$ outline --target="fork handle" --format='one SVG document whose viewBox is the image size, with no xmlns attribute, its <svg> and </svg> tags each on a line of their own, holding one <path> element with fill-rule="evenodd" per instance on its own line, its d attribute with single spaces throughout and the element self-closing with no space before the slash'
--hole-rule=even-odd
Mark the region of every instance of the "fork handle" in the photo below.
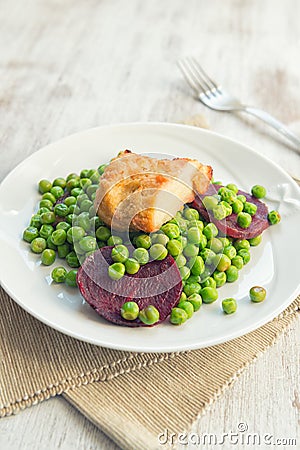
<svg viewBox="0 0 300 450">
<path fill-rule="evenodd" d="M 300 153 L 300 138 L 286 127 L 284 124 L 276 119 L 268 113 L 260 109 L 248 106 L 245 106 L 242 110 L 260 119 L 272 127 L 281 134 L 292 142 L 296 146 L 296 150 Z"/>
</svg>

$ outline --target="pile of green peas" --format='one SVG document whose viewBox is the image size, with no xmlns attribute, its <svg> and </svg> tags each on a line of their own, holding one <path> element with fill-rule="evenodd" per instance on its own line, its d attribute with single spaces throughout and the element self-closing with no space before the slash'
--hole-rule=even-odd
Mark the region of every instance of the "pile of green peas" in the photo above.
<svg viewBox="0 0 300 450">
<path fill-rule="evenodd" d="M 220 187 L 217 194 L 204 197 L 202 201 L 205 207 L 209 211 L 211 211 L 215 219 L 220 220 L 224 219 L 233 213 L 237 214 L 237 222 L 239 226 L 245 229 L 249 227 L 252 221 L 252 216 L 256 215 L 257 207 L 254 203 L 248 202 L 244 195 L 238 195 L 239 188 L 235 184 L 231 183 L 224 186 Z M 259 185 L 252 186 L 251 192 L 253 196 L 260 199 L 266 196 L 266 192 L 265 188 Z"/>
<path fill-rule="evenodd" d="M 96 215 L 94 207 L 94 201 L 100 178 L 104 171 L 106 165 L 101 165 L 98 169 L 82 170 L 80 174 L 72 173 L 65 178 L 57 178 L 52 182 L 43 178 L 38 184 L 38 190 L 42 197 L 39 203 L 37 212 L 31 218 L 30 225 L 23 231 L 23 239 L 30 244 L 31 252 L 41 255 L 41 263 L 46 266 L 51 266 L 58 259 L 64 260 L 71 269 L 69 273 L 63 266 L 56 267 L 51 274 L 53 281 L 57 283 L 65 282 L 68 286 L 76 286 L 76 276 L 77 270 L 87 256 L 106 243 L 96 238 L 95 233 L 101 227 L 108 230 Z"/>
</svg>

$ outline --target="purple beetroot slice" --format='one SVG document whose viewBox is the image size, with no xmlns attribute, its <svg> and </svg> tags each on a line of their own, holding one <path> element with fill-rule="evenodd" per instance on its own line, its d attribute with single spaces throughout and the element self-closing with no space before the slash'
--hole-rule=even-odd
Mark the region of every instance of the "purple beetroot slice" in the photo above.
<svg viewBox="0 0 300 450">
<path fill-rule="evenodd" d="M 141 267 L 137 274 L 133 275 L 124 274 L 126 275 L 118 281 L 111 280 L 107 273 L 107 266 L 113 262 L 110 256 L 112 247 L 103 247 L 87 258 L 82 267 L 78 270 L 77 279 L 78 286 L 82 296 L 93 307 L 97 313 L 107 320 L 116 324 L 132 327 L 147 326 L 138 319 L 131 321 L 123 319 L 120 312 L 123 304 L 128 301 L 135 301 L 139 306 L 140 310 L 149 305 L 155 306 L 158 310 L 160 314 L 160 320 L 155 325 L 165 320 L 170 314 L 173 307 L 178 303 L 182 289 L 182 282 L 179 270 L 173 258 L 169 255 L 162 261 L 153 261 Z"/>
<path fill-rule="evenodd" d="M 268 208 L 263 202 L 246 192 L 239 190 L 237 195 L 244 195 L 248 202 L 254 203 L 257 207 L 257 213 L 252 217 L 252 221 L 249 227 L 245 229 L 239 226 L 237 222 L 237 214 L 233 213 L 225 219 L 221 220 L 216 220 L 211 212 L 209 213 L 203 205 L 202 200 L 205 196 L 216 194 L 222 186 L 211 184 L 208 189 L 205 195 L 197 195 L 191 206 L 199 211 L 202 217 L 208 222 L 213 222 L 222 233 L 236 239 L 251 239 L 261 234 L 269 226 L 268 217 Z"/>
</svg>

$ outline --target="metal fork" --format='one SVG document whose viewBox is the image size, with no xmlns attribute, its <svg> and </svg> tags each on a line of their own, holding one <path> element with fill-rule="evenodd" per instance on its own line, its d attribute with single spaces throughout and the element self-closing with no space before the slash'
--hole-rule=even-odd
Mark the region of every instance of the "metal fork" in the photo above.
<svg viewBox="0 0 300 450">
<path fill-rule="evenodd" d="M 290 140 L 294 145 L 296 151 L 300 152 L 300 138 L 286 127 L 285 125 L 266 112 L 260 109 L 245 105 L 224 89 L 218 84 L 210 78 L 197 61 L 193 58 L 186 58 L 178 61 L 178 64 L 185 78 L 188 83 L 196 93 L 200 101 L 210 108 L 215 110 L 229 112 L 240 111 L 248 113 L 260 119 L 264 122 L 272 127 L 286 138 Z"/>
</svg>

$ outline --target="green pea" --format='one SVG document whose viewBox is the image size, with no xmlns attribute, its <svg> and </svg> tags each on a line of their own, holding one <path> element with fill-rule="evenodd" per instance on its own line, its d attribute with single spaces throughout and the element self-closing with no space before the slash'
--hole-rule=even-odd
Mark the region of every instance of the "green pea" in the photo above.
<svg viewBox="0 0 300 450">
<path fill-rule="evenodd" d="M 238 270 L 242 269 L 243 265 L 244 265 L 243 258 L 239 255 L 238 255 L 234 257 L 231 261 L 232 266 L 235 266 Z"/>
<path fill-rule="evenodd" d="M 183 301 L 178 304 L 177 307 L 182 309 L 187 313 L 188 319 L 192 317 L 194 312 L 194 308 L 191 302 L 187 301 Z"/>
<path fill-rule="evenodd" d="M 250 298 L 253 302 L 258 303 L 259 303 L 265 300 L 266 296 L 266 291 L 263 287 L 257 286 L 255 286 L 251 288 L 249 292 Z"/>
<path fill-rule="evenodd" d="M 249 239 L 249 242 L 251 246 L 256 246 L 260 244 L 262 240 L 262 235 L 259 235 L 253 238 Z"/>
<path fill-rule="evenodd" d="M 80 185 L 82 189 L 86 190 L 88 187 L 92 185 L 92 181 L 88 178 L 81 178 L 80 181 Z"/>
<path fill-rule="evenodd" d="M 62 259 L 66 258 L 66 257 L 70 252 L 70 248 L 69 244 L 65 243 L 61 245 L 58 245 L 57 247 L 58 257 Z"/>
<path fill-rule="evenodd" d="M 201 287 L 203 288 L 205 287 L 209 287 L 216 288 L 217 286 L 216 287 L 216 282 L 214 278 L 210 277 L 208 277 L 205 281 L 201 283 Z"/>
<path fill-rule="evenodd" d="M 119 245 L 117 244 L 122 244 L 123 241 L 121 237 L 113 235 L 112 235 L 108 238 L 107 243 L 107 245 L 110 246 Z"/>
<path fill-rule="evenodd" d="M 173 307 L 175 308 L 172 308 L 170 316 L 170 322 L 175 325 L 180 325 L 187 321 L 188 317 L 188 316 L 185 310 L 182 309 L 177 307 Z"/>
<path fill-rule="evenodd" d="M 160 244 L 164 246 L 166 246 L 169 241 L 169 237 L 165 234 L 161 233 L 155 233 L 152 237 L 152 243 L 155 244 Z"/>
<path fill-rule="evenodd" d="M 38 254 L 43 252 L 46 248 L 46 246 L 47 244 L 45 239 L 40 237 L 36 237 L 38 238 L 34 238 L 31 242 L 31 249 L 34 253 L 38 253 Z"/>
<path fill-rule="evenodd" d="M 98 169 L 98 173 L 101 175 L 104 173 L 105 169 L 107 166 L 107 164 L 103 164 L 99 166 Z"/>
<path fill-rule="evenodd" d="M 82 194 L 82 192 L 83 192 L 81 188 L 77 187 L 75 188 L 74 188 L 70 191 L 71 195 L 72 196 L 78 198 L 78 196 Z"/>
<path fill-rule="evenodd" d="M 45 199 L 40 201 L 39 206 L 41 208 L 46 208 L 50 211 L 52 209 L 53 205 L 51 201 Z"/>
<path fill-rule="evenodd" d="M 41 220 L 42 224 L 50 224 L 54 223 L 56 219 L 55 216 L 54 212 L 50 212 L 52 211 L 44 213 L 41 216 Z"/>
<path fill-rule="evenodd" d="M 231 245 L 231 241 L 226 237 L 219 237 L 218 239 L 222 242 L 223 248 L 224 249 L 229 246 Z"/>
<path fill-rule="evenodd" d="M 42 252 L 41 259 L 42 264 L 48 266 L 53 264 L 56 258 L 56 254 L 54 250 L 50 249 L 46 249 Z"/>
<path fill-rule="evenodd" d="M 81 170 L 80 174 L 80 178 L 88 178 L 89 169 L 85 169 Z"/>
<path fill-rule="evenodd" d="M 226 211 L 226 217 L 230 216 L 232 213 L 232 209 L 231 205 L 227 202 L 226 201 L 222 201 L 221 200 L 220 205 L 224 206 L 224 207 Z"/>
<path fill-rule="evenodd" d="M 218 190 L 218 195 L 222 196 L 221 197 L 221 200 L 226 202 L 230 204 L 230 205 L 236 200 L 237 196 L 235 192 L 230 189 L 227 188 L 227 187 L 223 187 Z"/>
<path fill-rule="evenodd" d="M 90 229 L 93 230 L 97 230 L 101 225 L 102 227 L 103 222 L 100 220 L 98 216 L 96 216 L 90 219 Z"/>
<path fill-rule="evenodd" d="M 183 216 L 189 221 L 194 220 L 194 219 L 199 220 L 199 213 L 196 209 L 192 208 L 185 208 L 183 212 Z"/>
<path fill-rule="evenodd" d="M 63 190 L 66 186 L 66 180 L 64 178 L 60 177 L 58 178 L 56 178 L 53 182 L 53 186 L 58 186 L 62 188 Z"/>
<path fill-rule="evenodd" d="M 199 244 L 201 239 L 202 234 L 201 230 L 197 227 L 192 227 L 188 229 L 187 236 L 188 241 L 193 244 Z"/>
<path fill-rule="evenodd" d="M 212 196 L 207 196 L 203 198 L 202 201 L 203 204 L 207 210 L 213 210 L 218 204 L 218 199 Z"/>
<path fill-rule="evenodd" d="M 36 238 L 39 236 L 39 232 L 37 228 L 32 226 L 30 226 L 26 228 L 23 233 L 23 240 L 24 240 L 29 243 L 30 243 Z"/>
<path fill-rule="evenodd" d="M 199 293 L 201 289 L 201 285 L 198 283 L 194 282 L 192 283 L 186 283 L 183 289 L 185 293 L 187 296 L 188 297 L 193 294 L 195 293 L 197 294 Z"/>
<path fill-rule="evenodd" d="M 188 257 L 188 258 L 197 256 L 199 251 L 199 247 L 197 245 L 189 243 L 189 244 L 185 245 L 187 246 L 183 249 L 183 252 L 184 256 Z"/>
<path fill-rule="evenodd" d="M 251 192 L 253 196 L 259 199 L 264 198 L 266 195 L 266 190 L 263 186 L 257 185 L 256 185 L 252 187 Z"/>
<path fill-rule="evenodd" d="M 151 246 L 149 251 L 150 255 L 151 258 L 155 260 L 162 260 L 166 258 L 168 254 L 168 252 L 166 248 L 163 245 L 159 244 L 155 244 Z"/>
<path fill-rule="evenodd" d="M 251 257 L 250 253 L 246 249 L 242 249 L 238 251 L 238 255 L 242 257 L 244 265 L 245 265 L 250 261 Z"/>
<path fill-rule="evenodd" d="M 89 212 L 90 208 L 93 206 L 93 202 L 91 202 L 88 198 L 87 200 L 83 200 L 80 206 L 80 210 L 83 212 Z"/>
<path fill-rule="evenodd" d="M 69 213 L 69 209 L 67 205 L 63 203 L 61 203 L 56 205 L 55 204 L 54 211 L 55 215 L 59 216 L 60 217 L 66 217 Z"/>
<path fill-rule="evenodd" d="M 240 194 L 241 195 L 237 195 L 237 199 L 243 203 L 245 203 L 247 199 L 246 198 L 244 195 Z"/>
<path fill-rule="evenodd" d="M 67 271 L 63 266 L 59 266 L 55 268 L 54 268 L 51 273 L 51 276 L 54 282 L 58 283 L 62 283 L 65 282 Z"/>
<path fill-rule="evenodd" d="M 44 179 L 39 182 L 38 187 L 40 193 L 43 194 L 47 192 L 49 192 L 52 187 L 52 183 L 48 180 Z"/>
<path fill-rule="evenodd" d="M 218 292 L 216 288 L 209 287 L 205 287 L 200 290 L 200 294 L 204 303 L 211 303 L 217 300 L 218 298 Z"/>
<path fill-rule="evenodd" d="M 192 304 L 194 312 L 198 311 L 200 308 L 202 304 L 202 299 L 200 294 L 196 293 L 195 293 L 188 296 L 187 301 Z"/>
<path fill-rule="evenodd" d="M 77 203 L 80 207 L 81 205 L 84 202 L 82 201 L 89 200 L 89 199 L 87 195 L 88 194 L 82 193 L 81 193 L 77 198 Z"/>
<path fill-rule="evenodd" d="M 122 263 L 112 263 L 108 268 L 108 274 L 110 278 L 114 280 L 118 280 L 122 278 L 125 274 L 125 265 Z"/>
<path fill-rule="evenodd" d="M 226 276 L 225 272 L 222 272 L 216 271 L 213 273 L 213 277 L 216 283 L 216 287 L 218 288 L 222 286 L 226 283 Z"/>
<path fill-rule="evenodd" d="M 71 227 L 71 225 L 64 221 L 60 222 L 59 222 L 56 227 L 56 230 L 61 229 L 66 231 L 67 232 Z"/>
<path fill-rule="evenodd" d="M 230 266 L 231 265 L 231 261 L 229 257 L 224 254 L 218 254 L 215 259 L 214 264 L 216 267 L 218 271 L 223 272 L 227 270 Z"/>
<path fill-rule="evenodd" d="M 237 221 L 238 225 L 242 228 L 247 228 L 251 225 L 252 219 L 251 215 L 245 212 L 239 212 L 237 216 Z"/>
<path fill-rule="evenodd" d="M 126 320 L 132 321 L 133 320 L 137 319 L 137 318 L 139 314 L 139 307 L 137 303 L 132 301 L 128 301 L 130 302 L 126 302 L 122 305 L 121 312 L 121 316 Z"/>
<path fill-rule="evenodd" d="M 140 247 L 142 248 L 149 249 L 150 248 L 152 243 L 151 240 L 150 236 L 145 234 L 144 234 L 137 236 L 135 239 L 135 243 L 136 247 Z"/>
<path fill-rule="evenodd" d="M 49 192 L 46 192 L 46 193 L 42 195 L 42 200 L 47 200 L 51 202 L 52 204 L 56 202 L 56 197 L 55 199 L 54 195 Z"/>
<path fill-rule="evenodd" d="M 67 238 L 67 234 L 65 230 L 61 229 L 58 229 L 52 233 L 52 242 L 56 245 L 58 246 L 64 244 Z"/>
<path fill-rule="evenodd" d="M 96 231 L 96 235 L 97 239 L 98 239 L 105 242 L 108 240 L 111 235 L 111 234 L 110 230 L 106 227 L 104 226 L 100 226 Z"/>
<path fill-rule="evenodd" d="M 99 183 L 100 176 L 97 170 L 93 170 L 93 171 L 91 174 L 89 171 L 89 177 L 93 184 L 95 184 Z"/>
<path fill-rule="evenodd" d="M 213 264 L 214 259 L 216 255 L 216 253 L 210 249 L 208 248 L 204 248 L 200 253 L 200 255 L 203 259 L 207 265 L 209 265 Z"/>
<path fill-rule="evenodd" d="M 64 189 L 59 186 L 53 186 L 50 191 L 53 196 L 57 199 L 58 199 L 64 195 Z"/>
<path fill-rule="evenodd" d="M 236 214 L 237 214 L 243 211 L 244 205 L 240 200 L 236 199 L 232 204 L 232 211 Z"/>
<path fill-rule="evenodd" d="M 140 268 L 140 264 L 139 263 L 136 259 L 132 258 L 128 258 L 125 262 L 124 264 L 125 264 L 126 273 L 130 274 L 134 274 L 138 272 Z"/>
<path fill-rule="evenodd" d="M 47 244 L 47 248 L 53 250 L 57 251 L 55 250 L 57 250 L 57 246 L 53 243 L 52 239 L 52 235 L 51 236 L 50 234 L 46 240 Z"/>
<path fill-rule="evenodd" d="M 233 244 L 237 251 L 244 249 L 249 250 L 250 248 L 250 242 L 248 240 L 244 239 L 236 239 Z"/>
<path fill-rule="evenodd" d="M 48 237 L 53 233 L 54 229 L 55 228 L 51 225 L 43 224 L 39 231 L 40 237 L 41 237 L 47 240 Z"/>
<path fill-rule="evenodd" d="M 205 266 L 204 262 L 201 256 L 196 256 L 195 259 L 193 266 L 191 267 L 191 271 L 193 275 L 200 275 L 204 272 Z"/>
<path fill-rule="evenodd" d="M 70 270 L 66 275 L 65 279 L 65 283 L 70 287 L 76 287 L 77 285 L 77 270 Z"/>
<path fill-rule="evenodd" d="M 80 241 L 85 235 L 85 231 L 82 227 L 76 226 L 72 227 L 67 230 L 67 240 L 71 245 L 73 242 Z"/>
<path fill-rule="evenodd" d="M 125 263 L 129 256 L 129 252 L 128 248 L 124 245 L 120 244 L 114 247 L 111 252 L 111 256 L 114 262 L 118 262 Z"/>
<path fill-rule="evenodd" d="M 237 267 L 236 267 L 233 265 L 232 265 L 225 271 L 226 277 L 227 282 L 231 283 L 236 281 L 237 280 L 239 275 Z"/>
<path fill-rule="evenodd" d="M 78 175 L 75 173 L 71 173 L 67 176 L 66 180 L 67 182 L 72 179 L 74 178 L 78 178 Z"/>
<path fill-rule="evenodd" d="M 72 206 L 70 205 L 75 205 L 77 200 L 76 201 L 76 197 L 72 196 L 68 196 L 70 197 L 66 197 L 64 200 L 64 204 L 68 207 Z"/>
<path fill-rule="evenodd" d="M 206 248 L 207 244 L 207 239 L 205 235 L 203 234 L 202 233 L 200 240 L 199 245 L 198 243 L 199 249 L 199 251 L 204 250 L 202 249 Z"/>
<path fill-rule="evenodd" d="M 67 181 L 66 186 L 67 189 L 70 193 L 74 188 L 79 188 L 80 186 L 80 178 L 77 176 L 76 176 Z M 74 195 L 73 193 L 72 195 Z"/>
<path fill-rule="evenodd" d="M 90 221 L 89 214 L 86 212 L 82 212 L 78 215 L 77 220 L 77 224 L 86 231 L 88 231 L 90 227 Z"/>
<path fill-rule="evenodd" d="M 268 220 L 271 225 L 273 225 L 279 223 L 281 219 L 281 217 L 278 211 L 272 210 L 274 211 L 269 212 L 268 215 Z"/>
<path fill-rule="evenodd" d="M 217 236 L 218 234 L 218 230 L 215 224 L 214 223 L 210 223 L 206 225 L 203 230 L 203 233 L 207 239 L 208 240 L 212 239 L 212 238 Z"/>
<path fill-rule="evenodd" d="M 168 243 L 167 245 L 167 249 L 169 253 L 171 256 L 176 257 L 181 254 L 183 250 L 182 245 L 179 241 L 175 239 L 171 239 Z"/>
<path fill-rule="evenodd" d="M 232 245 L 228 245 L 230 246 L 225 247 L 223 251 L 224 255 L 225 255 L 230 259 L 232 260 L 236 255 L 236 248 Z"/>
<path fill-rule="evenodd" d="M 200 282 L 202 283 L 208 279 L 210 277 L 211 273 L 211 269 L 209 267 L 205 267 L 205 269 L 203 273 L 202 273 L 200 278 L 201 278 Z"/>
<path fill-rule="evenodd" d="M 182 291 L 179 301 L 180 302 L 178 303 L 183 302 L 187 300 L 187 298 L 186 294 Z"/>
<path fill-rule="evenodd" d="M 213 210 L 213 215 L 215 219 L 219 220 L 223 220 L 227 215 L 227 211 L 223 204 L 218 204 Z"/>
<path fill-rule="evenodd" d="M 98 187 L 98 186 L 93 184 L 89 186 L 88 186 L 86 190 L 87 195 L 91 198 L 92 195 L 97 191 Z"/>
<path fill-rule="evenodd" d="M 43 207 L 41 208 L 37 211 L 38 216 L 39 215 L 40 215 L 46 212 L 50 212 L 49 208 Z"/>
<path fill-rule="evenodd" d="M 79 261 L 75 252 L 73 251 L 71 251 L 71 252 L 67 254 L 66 259 L 67 262 L 70 267 L 75 268 L 79 267 L 80 265 Z"/>
<path fill-rule="evenodd" d="M 223 245 L 221 241 L 217 238 L 213 238 L 209 240 L 207 244 L 208 248 L 212 250 L 213 252 L 218 253 L 222 252 L 223 248 Z"/>
<path fill-rule="evenodd" d="M 186 237 L 184 236 L 179 236 L 176 240 L 181 243 L 182 248 L 186 247 L 186 246 L 188 243 L 188 241 Z"/>
<path fill-rule="evenodd" d="M 190 269 L 186 266 L 182 266 L 184 267 L 179 268 L 179 270 L 182 280 L 184 281 L 188 279 L 190 275 Z"/>
<path fill-rule="evenodd" d="M 222 308 L 225 314 L 232 314 L 236 312 L 237 308 L 237 303 L 235 299 L 233 298 L 227 298 L 222 301 Z"/>
<path fill-rule="evenodd" d="M 158 311 L 157 308 L 152 305 L 150 305 L 148 306 L 139 312 L 139 318 L 144 324 L 148 325 L 152 325 L 159 321 L 160 316 Z"/>
<path fill-rule="evenodd" d="M 177 225 L 173 223 L 167 223 L 161 227 L 161 229 L 171 240 L 180 236 L 180 231 L 178 225 Z"/>
<path fill-rule="evenodd" d="M 92 251 L 96 250 L 97 246 L 97 243 L 95 238 L 91 236 L 85 236 L 79 241 L 79 245 L 82 250 L 86 252 Z M 127 248 L 126 250 L 128 251 Z"/>
<path fill-rule="evenodd" d="M 186 233 L 189 225 L 191 223 L 186 220 L 187 219 L 182 218 L 180 219 L 178 219 L 177 222 L 178 225 L 181 233 L 182 234 Z"/>
<path fill-rule="evenodd" d="M 229 184 L 227 184 L 226 186 L 229 190 L 233 191 L 236 195 L 237 194 L 239 189 L 238 188 L 235 184 L 231 183 Z"/>
<path fill-rule="evenodd" d="M 244 205 L 243 211 L 246 213 L 250 214 L 250 216 L 256 215 L 255 214 L 257 211 L 257 206 L 254 204 L 249 202 L 245 202 Z"/>
<path fill-rule="evenodd" d="M 138 248 L 133 251 L 133 257 L 137 260 L 140 265 L 144 265 L 148 263 L 149 259 L 149 254 L 147 250 L 143 248 Z"/>
</svg>

